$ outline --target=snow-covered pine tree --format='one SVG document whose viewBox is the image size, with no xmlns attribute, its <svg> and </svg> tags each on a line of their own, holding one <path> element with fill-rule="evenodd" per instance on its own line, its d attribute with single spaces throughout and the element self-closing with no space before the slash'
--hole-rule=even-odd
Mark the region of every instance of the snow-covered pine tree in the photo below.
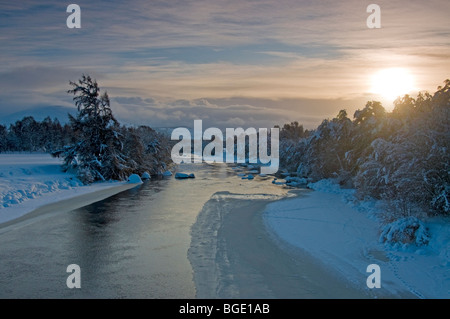
<svg viewBox="0 0 450 319">
<path fill-rule="evenodd" d="M 113 115 L 110 106 L 110 101 L 106 92 L 101 95 L 97 82 L 88 75 L 83 75 L 81 79 L 77 82 L 70 82 L 73 88 L 67 92 L 75 95 L 73 99 L 78 109 L 78 113 L 76 117 L 69 115 L 70 123 L 76 137 L 76 141 L 73 145 L 66 146 L 60 151 L 53 153 L 56 155 L 60 155 L 64 157 L 64 170 L 75 169 L 80 179 L 85 183 L 90 183 L 95 181 L 114 180 L 125 180 L 131 171 L 126 159 L 122 152 L 122 137 L 119 131 L 120 127 L 118 122 Z"/>
<path fill-rule="evenodd" d="M 391 204 L 392 217 L 426 214 L 448 215 L 450 211 L 450 176 L 449 172 L 450 128 L 450 81 L 447 80 L 444 88 L 440 87 L 433 96 L 427 93 L 420 93 L 416 100 L 407 95 L 396 100 L 394 111 L 390 114 L 383 131 L 385 136 L 374 140 L 361 158 L 359 167 L 355 179 L 355 184 L 361 197 L 367 196 L 386 199 Z"/>
</svg>

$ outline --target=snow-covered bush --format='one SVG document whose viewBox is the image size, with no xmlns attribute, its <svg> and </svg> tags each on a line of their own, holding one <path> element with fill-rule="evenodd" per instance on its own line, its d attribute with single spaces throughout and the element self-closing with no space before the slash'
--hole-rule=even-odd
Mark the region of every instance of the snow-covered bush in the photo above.
<svg viewBox="0 0 450 319">
<path fill-rule="evenodd" d="M 151 175 L 146 171 L 141 175 L 141 179 L 146 180 L 151 179 Z"/>
<path fill-rule="evenodd" d="M 135 174 L 131 174 L 128 178 L 128 181 L 129 183 L 138 184 L 142 183 L 142 179 L 138 176 L 140 175 Z"/>
<path fill-rule="evenodd" d="M 414 244 L 420 246 L 427 245 L 430 239 L 429 233 L 425 225 L 417 217 L 409 217 L 401 218 L 390 223 L 385 225 L 382 229 L 379 241 L 383 243 L 394 244 Z"/>
</svg>

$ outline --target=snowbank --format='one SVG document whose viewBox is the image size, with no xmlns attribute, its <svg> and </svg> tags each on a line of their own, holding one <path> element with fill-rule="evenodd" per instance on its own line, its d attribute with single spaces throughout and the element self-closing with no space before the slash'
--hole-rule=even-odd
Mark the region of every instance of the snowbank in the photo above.
<svg viewBox="0 0 450 319">
<path fill-rule="evenodd" d="M 300 248 L 319 260 L 332 272 L 347 279 L 352 284 L 370 292 L 376 297 L 382 297 L 385 291 L 403 298 L 406 291 L 411 297 L 426 298 L 450 298 L 450 280 L 449 276 L 450 256 L 450 220 L 446 218 L 431 218 L 424 223 L 429 232 L 428 245 L 395 245 L 380 242 L 380 222 L 375 218 L 378 207 L 376 202 L 357 203 L 352 201 L 354 190 L 342 189 L 331 181 L 326 180 L 307 185 L 316 191 L 305 190 L 305 195 L 291 199 L 278 201 L 268 205 L 263 216 L 268 228 L 289 247 Z M 381 269 L 381 289 L 369 289 L 366 285 L 366 280 L 369 275 L 366 271 L 368 264 L 378 264 Z"/>
<path fill-rule="evenodd" d="M 140 179 L 139 175 L 135 174 L 131 174 L 128 178 L 128 182 L 134 184 L 138 184 L 143 183 L 141 177 Z"/>
<path fill-rule="evenodd" d="M 52 193 L 59 190 L 75 188 L 83 184 L 72 175 L 60 172 L 60 161 L 52 158 L 47 154 L 0 154 L 0 208 L 9 207 L 49 193 Z"/>
<path fill-rule="evenodd" d="M 124 185 L 124 182 L 109 182 L 97 183 L 87 186 L 82 184 L 73 174 L 65 173 L 61 171 L 61 159 L 53 158 L 48 154 L 28 154 L 0 154 L 0 223 L 6 222 L 22 216 L 34 210 L 39 207 L 55 202 L 94 192 L 116 187 Z"/>
<path fill-rule="evenodd" d="M 147 172 L 145 172 L 141 175 L 141 179 L 146 180 L 147 180 L 151 179 L 151 175 Z"/>
</svg>

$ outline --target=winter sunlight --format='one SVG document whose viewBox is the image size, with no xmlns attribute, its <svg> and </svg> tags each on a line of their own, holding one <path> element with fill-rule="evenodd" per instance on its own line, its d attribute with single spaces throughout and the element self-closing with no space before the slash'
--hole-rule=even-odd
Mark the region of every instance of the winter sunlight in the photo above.
<svg viewBox="0 0 450 319">
<path fill-rule="evenodd" d="M 371 92 L 379 95 L 382 97 L 391 101 L 395 100 L 396 98 L 405 94 L 411 93 L 414 89 L 414 81 L 413 77 L 407 69 L 403 68 L 389 68 L 387 69 L 383 69 L 374 74 L 371 79 Z"/>
</svg>

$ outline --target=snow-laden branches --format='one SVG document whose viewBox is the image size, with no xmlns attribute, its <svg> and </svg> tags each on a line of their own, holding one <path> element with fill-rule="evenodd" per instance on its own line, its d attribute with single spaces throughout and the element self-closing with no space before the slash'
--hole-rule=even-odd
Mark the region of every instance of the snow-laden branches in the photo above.
<svg viewBox="0 0 450 319">
<path fill-rule="evenodd" d="M 146 171 L 156 173 L 169 161 L 168 151 L 164 152 L 164 147 L 161 143 L 162 137 L 155 133 L 150 137 L 151 141 L 147 142 L 147 145 L 158 145 L 160 152 L 154 155 L 152 151 L 147 151 L 144 139 L 148 138 L 150 128 L 144 133 L 145 129 L 138 129 L 121 127 L 111 112 L 109 97 L 106 92 L 101 95 L 97 82 L 89 76 L 83 75 L 79 82 L 69 82 L 74 87 L 67 92 L 73 94 L 75 103 L 78 109 L 77 117 L 69 116 L 70 124 L 76 138 L 75 142 L 54 153 L 54 155 L 64 157 L 64 170 L 75 169 L 80 179 L 85 183 L 91 183 L 95 181 L 116 180 L 125 180 L 132 174 Z"/>
<path fill-rule="evenodd" d="M 342 185 L 355 187 L 360 198 L 370 197 L 384 200 L 387 204 L 387 212 L 383 217 L 388 224 L 400 218 L 415 217 L 422 217 L 426 215 L 450 215 L 450 209 L 450 81 L 446 80 L 445 85 L 432 95 L 428 93 L 420 93 L 415 99 L 407 95 L 395 101 L 395 108 L 391 113 L 387 113 L 379 102 L 371 101 L 361 110 L 356 111 L 351 121 L 344 109 L 334 118 L 325 120 L 314 130 L 299 138 L 292 138 L 292 126 L 284 126 L 280 132 L 280 163 L 282 167 L 303 177 L 315 180 L 334 178 Z M 387 231 L 385 238 L 400 238 L 392 232 Z M 421 228 L 410 223 L 409 230 Z"/>
</svg>

